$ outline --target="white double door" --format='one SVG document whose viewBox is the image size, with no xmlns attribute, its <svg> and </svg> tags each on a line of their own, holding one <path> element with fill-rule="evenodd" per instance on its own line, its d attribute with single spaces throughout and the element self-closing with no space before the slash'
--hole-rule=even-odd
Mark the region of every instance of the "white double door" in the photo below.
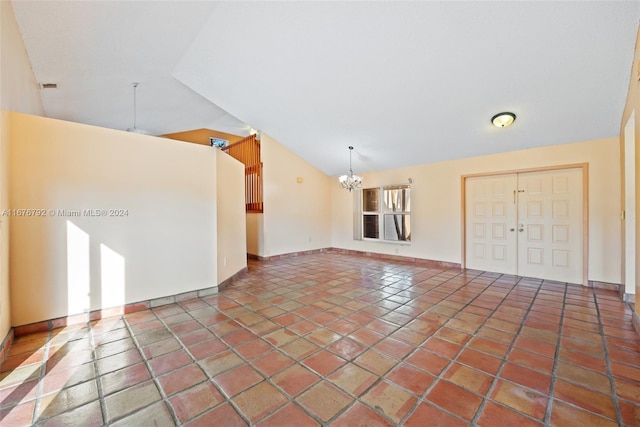
<svg viewBox="0 0 640 427">
<path fill-rule="evenodd" d="M 583 181 L 581 168 L 564 169 L 467 178 L 465 182 L 466 214 L 465 259 L 467 268 L 579 284 L 583 284 Z"/>
</svg>

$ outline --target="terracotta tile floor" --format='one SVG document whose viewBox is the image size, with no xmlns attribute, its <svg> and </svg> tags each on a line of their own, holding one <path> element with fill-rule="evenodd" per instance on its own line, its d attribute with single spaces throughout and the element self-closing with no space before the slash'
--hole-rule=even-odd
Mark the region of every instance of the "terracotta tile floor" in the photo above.
<svg viewBox="0 0 640 427">
<path fill-rule="evenodd" d="M 591 426 L 640 425 L 640 340 L 633 330 L 631 310 L 614 292 L 488 273 L 435 269 L 409 264 L 333 254 L 316 254 L 249 265 L 249 273 L 219 294 L 68 328 L 18 338 L 0 369 L 0 425 L 94 425 L 311 426 L 315 425 L 498 426 Z"/>
</svg>

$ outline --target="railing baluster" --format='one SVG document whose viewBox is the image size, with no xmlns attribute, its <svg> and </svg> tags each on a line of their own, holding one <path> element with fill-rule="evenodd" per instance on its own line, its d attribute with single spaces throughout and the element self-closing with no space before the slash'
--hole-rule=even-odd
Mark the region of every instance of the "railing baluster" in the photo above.
<svg viewBox="0 0 640 427">
<path fill-rule="evenodd" d="M 262 172 L 262 165 L 260 157 L 260 143 L 254 134 L 222 149 L 230 155 L 240 161 L 245 165 L 245 200 L 247 212 L 263 212 Z"/>
</svg>

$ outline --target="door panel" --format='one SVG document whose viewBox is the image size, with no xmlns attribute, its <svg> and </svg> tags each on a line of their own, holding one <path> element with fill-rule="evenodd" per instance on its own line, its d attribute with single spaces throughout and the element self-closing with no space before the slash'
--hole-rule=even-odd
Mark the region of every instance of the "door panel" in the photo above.
<svg viewBox="0 0 640 427">
<path fill-rule="evenodd" d="M 582 241 L 583 237 L 582 222 L 582 169 L 577 169 L 558 170 L 524 173 L 518 174 L 518 276 L 533 277 L 572 283 L 582 283 Z"/>
<path fill-rule="evenodd" d="M 467 232 L 466 241 L 466 268 L 517 274 L 517 258 L 514 250 L 516 243 L 515 222 L 516 212 L 513 193 L 517 183 L 517 176 L 513 174 L 487 177 L 482 177 L 467 179 L 466 184 L 467 199 L 466 204 L 466 228 Z"/>
</svg>

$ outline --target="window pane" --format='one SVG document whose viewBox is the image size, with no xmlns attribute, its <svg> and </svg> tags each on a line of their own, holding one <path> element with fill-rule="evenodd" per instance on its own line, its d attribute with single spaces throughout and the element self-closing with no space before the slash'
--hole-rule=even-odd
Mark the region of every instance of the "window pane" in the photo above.
<svg viewBox="0 0 640 427">
<path fill-rule="evenodd" d="M 410 212 L 410 188 L 407 186 L 398 186 L 396 187 L 385 187 L 383 190 L 384 205 L 385 211 L 400 212 Z"/>
<path fill-rule="evenodd" d="M 411 241 L 410 224 L 410 215 L 396 214 L 384 214 L 384 236 L 385 240 L 400 241 Z"/>
<path fill-rule="evenodd" d="M 379 188 L 373 188 L 371 189 L 363 189 L 363 212 L 379 212 Z"/>
<path fill-rule="evenodd" d="M 378 215 L 363 215 L 363 238 L 370 238 L 379 239 L 379 230 Z"/>
</svg>

